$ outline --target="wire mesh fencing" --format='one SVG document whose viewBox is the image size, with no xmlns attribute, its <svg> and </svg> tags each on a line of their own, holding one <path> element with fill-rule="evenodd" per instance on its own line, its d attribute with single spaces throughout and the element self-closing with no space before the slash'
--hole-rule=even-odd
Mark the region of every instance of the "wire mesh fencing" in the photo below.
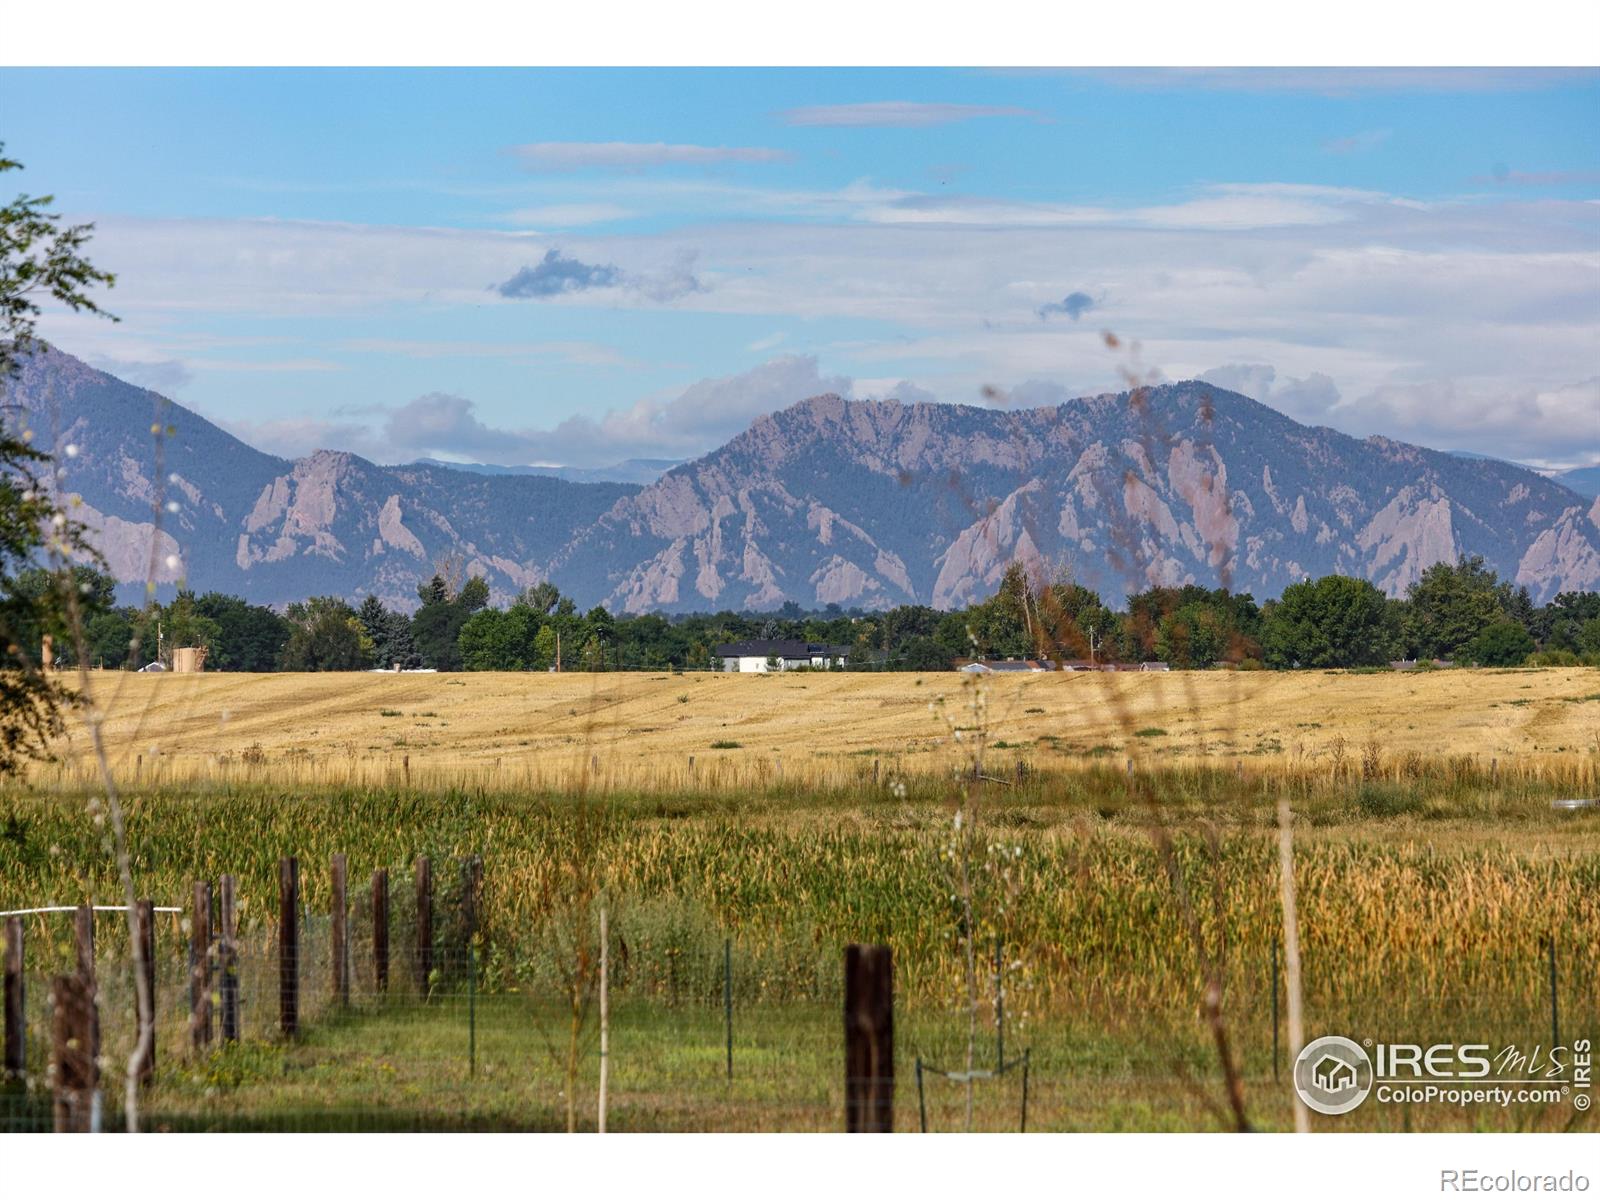
<svg viewBox="0 0 1600 1200">
<path fill-rule="evenodd" d="M 204 881 L 180 912 L 154 914 L 148 941 L 155 1033 L 147 1068 L 135 1058 L 140 1032 L 134 947 L 123 915 L 97 915 L 89 963 L 97 1024 L 94 1124 L 120 1129 L 131 1071 L 144 1128 L 179 1130 L 592 1130 L 600 1124 L 600 999 L 604 981 L 608 1130 L 837 1130 L 845 1127 L 852 1083 L 843 949 L 806 928 L 775 932 L 726 927 L 667 899 L 612 904 L 606 939 L 599 939 L 599 896 L 557 906 L 545 924 L 510 943 L 485 936 L 481 862 L 414 860 L 355 877 L 339 862 L 318 865 L 314 889 L 307 864 L 281 865 L 278 886 L 243 893 L 228 879 Z M 1283 985 L 1269 948 L 1222 981 L 1226 1064 L 1193 996 L 1139 988 L 1075 987 L 1069 977 L 1044 1000 L 1011 990 L 1002 955 L 968 980 L 895 988 L 885 1060 L 873 1069 L 895 1081 L 881 1094 L 886 1122 L 903 1131 L 1231 1128 L 1224 1076 L 1236 1074 L 1255 1127 L 1289 1128 L 1294 1117 Z M 1549 1076 L 1553 1046 L 1570 1048 L 1600 1032 L 1593 977 L 1531 951 L 1527 986 L 1496 992 L 1453 993 L 1399 978 L 1385 995 L 1325 988 L 1307 999 L 1308 1034 L 1337 1033 L 1371 1043 L 1479 1043 L 1517 1048 L 1532 1060 L 1514 1065 L 1533 1083 L 1554 1078 L 1553 1093 L 1504 1106 L 1374 1105 L 1341 1121 L 1347 1128 L 1593 1128 L 1591 1115 L 1576 1105 L 1575 1071 Z M 26 918 L 27 951 L 19 978 L 20 1068 L 0 1093 L 0 1128 L 12 1131 L 56 1128 L 61 1057 L 52 995 L 60 981 L 87 973 L 74 921 L 58 913 Z"/>
</svg>

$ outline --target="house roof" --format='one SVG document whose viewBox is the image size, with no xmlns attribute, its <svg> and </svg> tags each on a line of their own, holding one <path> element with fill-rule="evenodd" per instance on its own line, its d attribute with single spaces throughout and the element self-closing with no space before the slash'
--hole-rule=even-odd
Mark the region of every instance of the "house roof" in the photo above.
<svg viewBox="0 0 1600 1200">
<path fill-rule="evenodd" d="M 794 640 L 774 639 L 755 639 L 715 646 L 716 657 L 775 657 L 785 659 L 809 659 L 815 657 L 843 657 L 850 653 L 852 647 Z"/>
<path fill-rule="evenodd" d="M 994 660 L 971 660 L 958 663 L 957 669 L 971 673 L 984 672 L 1035 672 L 1055 670 L 1055 666 L 1047 660 L 1024 659 L 1020 660 Z"/>
</svg>

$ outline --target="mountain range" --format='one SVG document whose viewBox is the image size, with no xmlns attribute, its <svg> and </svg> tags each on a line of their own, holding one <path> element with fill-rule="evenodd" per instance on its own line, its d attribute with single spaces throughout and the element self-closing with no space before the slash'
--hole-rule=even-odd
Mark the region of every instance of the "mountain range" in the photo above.
<svg viewBox="0 0 1600 1200">
<path fill-rule="evenodd" d="M 772 608 L 786 602 L 881 608 L 910 602 L 950 608 L 990 595 L 1013 559 L 1053 576 L 1065 573 L 1113 600 L 1154 583 L 1222 585 L 1267 599 L 1300 579 L 1336 572 L 1364 577 L 1398 595 L 1431 563 L 1474 552 L 1543 601 L 1561 591 L 1600 587 L 1600 502 L 1523 467 L 1302 425 L 1258 402 L 1204 383 L 1186 382 L 1020 410 L 819 396 L 760 418 L 721 448 L 659 474 L 657 462 L 622 463 L 626 481 L 428 461 L 389 467 L 329 449 L 292 461 L 260 452 L 185 408 L 53 350 L 26 361 L 6 400 L 42 447 L 56 447 L 64 488 L 75 495 L 113 574 L 140 595 L 153 560 L 158 582 L 233 593 L 269 605 L 326 593 L 414 608 L 417 584 L 441 569 L 484 576 L 499 603 L 547 578 L 580 603 L 633 612 Z"/>
</svg>

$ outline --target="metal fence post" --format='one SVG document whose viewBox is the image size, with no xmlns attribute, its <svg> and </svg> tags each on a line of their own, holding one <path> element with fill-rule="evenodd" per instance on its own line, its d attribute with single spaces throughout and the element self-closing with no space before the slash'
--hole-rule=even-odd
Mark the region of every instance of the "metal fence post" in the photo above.
<svg viewBox="0 0 1600 1200">
<path fill-rule="evenodd" d="M 237 1042 L 240 1036 L 238 959 L 236 939 L 237 933 L 236 883 L 232 874 L 224 874 L 219 879 L 219 952 L 218 961 L 221 1034 L 224 1042 Z"/>
<path fill-rule="evenodd" d="M 211 887 L 207 881 L 195 881 L 193 885 L 193 903 L 190 936 L 190 954 L 191 1044 L 197 1052 L 208 1046 L 212 1038 L 212 992 L 211 969 L 212 944 L 211 911 Z"/>
<path fill-rule="evenodd" d="M 381 994 L 387 992 L 389 972 L 389 891 L 388 868 L 378 868 L 373 873 L 371 887 L 372 898 L 373 946 L 375 981 L 376 990 Z"/>
<path fill-rule="evenodd" d="M 416 961 L 415 965 L 417 988 L 425 1002 L 428 995 L 433 965 L 433 930 L 431 861 L 426 855 L 418 858 L 415 867 L 416 919 Z"/>
<path fill-rule="evenodd" d="M 724 955 L 724 1000 L 725 1022 L 726 1064 L 726 1076 L 730 1083 L 733 1075 L 733 1006 L 731 982 L 731 938 L 725 938 Z"/>
<path fill-rule="evenodd" d="M 350 985 L 348 941 L 347 858 L 344 853 L 334 853 L 330 859 L 331 903 L 330 908 L 330 945 L 333 991 L 336 1004 L 347 1008 L 350 998 Z"/>
</svg>

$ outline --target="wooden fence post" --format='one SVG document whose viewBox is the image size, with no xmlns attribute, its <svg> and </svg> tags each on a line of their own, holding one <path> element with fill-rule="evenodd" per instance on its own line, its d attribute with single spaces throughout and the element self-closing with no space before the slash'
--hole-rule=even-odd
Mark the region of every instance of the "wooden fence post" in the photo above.
<svg viewBox="0 0 1600 1200">
<path fill-rule="evenodd" d="M 136 1073 L 141 1087 L 148 1087 L 153 1080 L 156 1056 L 155 1024 L 156 1016 L 155 965 L 155 929 L 153 901 L 148 899 L 136 900 L 134 911 L 134 927 L 141 949 L 142 967 L 145 985 L 144 992 L 149 1006 L 138 1005 L 138 1031 L 141 1038 L 148 1032 L 148 1040 L 136 1066 Z"/>
<path fill-rule="evenodd" d="M 3 1008 L 4 1012 L 4 1073 L 7 1078 L 20 1078 L 25 1070 L 25 1022 L 24 929 L 21 917 L 8 917 L 5 924 Z"/>
<path fill-rule="evenodd" d="M 347 860 L 343 852 L 331 855 L 330 869 L 332 890 L 331 909 L 331 951 L 334 995 L 339 1006 L 348 1006 L 350 997 L 350 984 L 347 929 Z"/>
<path fill-rule="evenodd" d="M 193 885 L 193 900 L 190 936 L 190 989 L 191 1009 L 190 1026 L 192 1047 L 198 1052 L 205 1049 L 212 1040 L 212 969 L 211 887 L 207 881 L 195 881 Z"/>
<path fill-rule="evenodd" d="M 845 997 L 844 1001 L 846 1125 L 847 1132 L 892 1132 L 894 1087 L 892 954 L 888 946 L 850 944 L 845 951 Z"/>
<path fill-rule="evenodd" d="M 418 857 L 415 867 L 416 917 L 416 980 L 419 993 L 426 999 L 433 965 L 433 928 L 431 863 L 427 856 Z"/>
<path fill-rule="evenodd" d="M 298 1033 L 298 948 L 299 869 L 297 856 L 279 858 L 279 973 L 280 1029 L 285 1037 L 295 1037 Z"/>
<path fill-rule="evenodd" d="M 220 897 L 219 902 L 218 958 L 221 1037 L 224 1042 L 237 1042 L 240 1036 L 238 963 L 236 939 L 237 931 L 236 888 L 235 877 L 225 873 L 219 880 Z"/>
<path fill-rule="evenodd" d="M 74 914 L 74 929 L 76 960 L 78 973 L 87 985 L 91 1002 L 91 1047 L 97 1062 L 100 1053 L 101 1043 L 97 999 L 97 979 L 95 949 L 95 919 L 92 905 L 79 905 Z"/>
<path fill-rule="evenodd" d="M 56 1132 L 90 1132 L 94 1122 L 95 1094 L 98 1084 L 98 1067 L 93 1049 L 94 1001 L 92 994 L 80 974 L 56 976 L 52 981 L 53 1126 Z"/>
<path fill-rule="evenodd" d="M 379 993 L 387 992 L 389 968 L 389 884 L 387 868 L 380 868 L 374 871 L 372 879 L 373 943 L 375 986 Z"/>
</svg>

